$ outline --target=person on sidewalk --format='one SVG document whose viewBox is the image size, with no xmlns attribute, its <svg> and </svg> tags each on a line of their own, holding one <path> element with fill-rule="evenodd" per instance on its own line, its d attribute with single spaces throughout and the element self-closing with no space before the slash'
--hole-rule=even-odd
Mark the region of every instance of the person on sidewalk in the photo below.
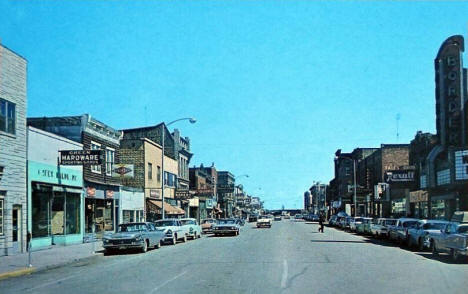
<svg viewBox="0 0 468 294">
<path fill-rule="evenodd" d="M 319 216 L 319 227 L 320 225 L 319 229 L 319 232 L 323 233 L 324 231 L 323 216 L 321 213 Z"/>
</svg>

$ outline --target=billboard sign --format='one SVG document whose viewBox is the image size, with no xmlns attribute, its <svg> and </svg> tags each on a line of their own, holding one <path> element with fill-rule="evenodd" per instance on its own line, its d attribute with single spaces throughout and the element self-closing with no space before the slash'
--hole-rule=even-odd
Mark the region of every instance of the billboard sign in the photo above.
<svg viewBox="0 0 468 294">
<path fill-rule="evenodd" d="M 415 171 L 413 170 L 390 170 L 392 171 L 387 171 L 385 175 L 385 182 L 391 183 L 394 182 L 414 182 Z"/>
<path fill-rule="evenodd" d="M 59 164 L 62 165 L 99 165 L 102 163 L 103 155 L 102 150 L 60 150 L 59 153 Z"/>
</svg>

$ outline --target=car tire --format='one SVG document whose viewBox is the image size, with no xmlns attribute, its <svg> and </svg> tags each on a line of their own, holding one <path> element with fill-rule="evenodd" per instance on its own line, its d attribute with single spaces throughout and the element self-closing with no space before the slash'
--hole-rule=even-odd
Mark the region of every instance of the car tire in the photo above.
<svg viewBox="0 0 468 294">
<path fill-rule="evenodd" d="M 458 262 L 459 260 L 460 255 L 458 251 L 454 249 L 451 249 L 451 253 L 452 261 L 454 262 Z"/>
<path fill-rule="evenodd" d="M 420 251 L 424 251 L 424 242 L 422 238 L 419 238 L 418 245 L 418 250 Z"/>
<path fill-rule="evenodd" d="M 431 243 L 432 255 L 434 256 L 438 256 L 439 254 L 436 247 L 435 243 L 432 239 Z"/>
<path fill-rule="evenodd" d="M 172 240 L 172 245 L 176 245 L 177 243 L 177 235 L 174 235 L 173 239 Z"/>
<path fill-rule="evenodd" d="M 184 243 L 187 242 L 187 237 L 185 234 L 183 238 L 182 239 L 183 244 Z"/>
<path fill-rule="evenodd" d="M 159 249 L 161 246 L 161 241 L 160 241 L 158 242 L 154 245 L 155 250 L 156 249 Z"/>
<path fill-rule="evenodd" d="M 146 253 L 148 249 L 148 240 L 144 240 L 144 241 L 143 245 L 141 249 L 142 253 Z"/>
</svg>

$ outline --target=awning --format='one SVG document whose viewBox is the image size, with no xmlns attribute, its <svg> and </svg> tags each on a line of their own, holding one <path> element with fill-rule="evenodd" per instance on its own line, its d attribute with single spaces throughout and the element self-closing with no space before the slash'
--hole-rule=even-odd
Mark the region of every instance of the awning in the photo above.
<svg viewBox="0 0 468 294">
<path fill-rule="evenodd" d="M 185 214 L 185 211 L 182 209 L 178 207 L 173 206 L 170 204 L 165 202 L 164 205 L 164 210 L 166 214 L 174 215 L 178 215 Z M 158 200 L 147 199 L 147 201 L 153 205 L 159 210 L 158 212 L 159 214 L 162 206 L 162 201 Z"/>
</svg>

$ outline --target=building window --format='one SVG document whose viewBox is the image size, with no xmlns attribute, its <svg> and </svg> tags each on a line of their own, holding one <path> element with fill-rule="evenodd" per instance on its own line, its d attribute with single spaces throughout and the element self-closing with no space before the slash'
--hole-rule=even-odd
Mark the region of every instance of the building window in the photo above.
<svg viewBox="0 0 468 294">
<path fill-rule="evenodd" d="M 161 167 L 159 166 L 157 166 L 157 182 L 160 183 L 161 181 Z"/>
<path fill-rule="evenodd" d="M 4 234 L 3 228 L 4 218 L 4 199 L 6 192 L 2 191 L 0 191 L 0 236 Z"/>
<path fill-rule="evenodd" d="M 10 102 L 3 99 L 0 99 L 0 131 L 6 132 L 11 134 L 15 134 L 16 130 L 16 106 L 15 104 Z"/>
<path fill-rule="evenodd" d="M 152 175 L 152 163 L 148 163 L 147 166 L 148 166 L 147 171 L 147 175 L 148 179 L 152 179 L 153 178 Z"/>
<path fill-rule="evenodd" d="M 101 165 L 91 165 L 91 170 L 94 174 L 95 173 L 101 174 Z M 101 150 L 101 145 L 98 143 L 91 141 L 91 150 Z"/>
<path fill-rule="evenodd" d="M 443 185 L 450 184 L 450 169 L 444 169 L 446 170 L 438 171 L 437 174 L 437 184 L 438 186 Z"/>
<path fill-rule="evenodd" d="M 115 150 L 110 148 L 106 148 L 106 175 L 111 176 L 112 174 L 112 168 L 115 162 Z"/>
<path fill-rule="evenodd" d="M 175 187 L 177 177 L 176 176 L 176 175 L 171 173 L 165 172 L 165 178 L 164 185 L 167 186 L 171 187 Z"/>
<path fill-rule="evenodd" d="M 423 189 L 427 188 L 427 176 L 425 175 L 421 175 L 420 178 L 420 188 Z"/>
</svg>

